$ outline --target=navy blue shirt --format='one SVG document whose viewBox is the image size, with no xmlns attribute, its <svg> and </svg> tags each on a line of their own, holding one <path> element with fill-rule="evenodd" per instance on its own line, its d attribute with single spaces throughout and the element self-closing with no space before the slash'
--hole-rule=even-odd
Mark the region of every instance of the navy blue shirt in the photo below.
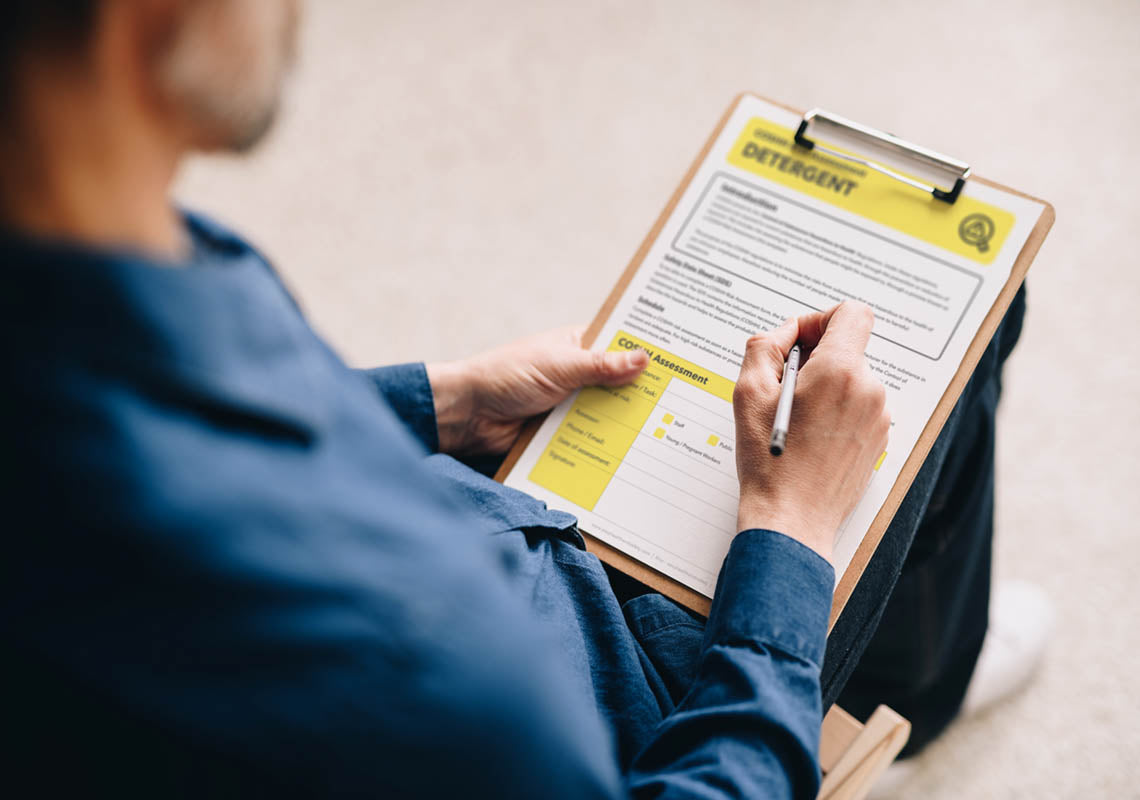
<svg viewBox="0 0 1140 800">
<path fill-rule="evenodd" d="M 819 676 L 834 574 L 824 559 L 781 533 L 756 530 L 739 533 L 725 562 L 707 625 L 655 593 L 619 603 L 598 560 L 586 551 L 574 519 L 438 453 L 431 389 L 421 364 L 363 372 L 350 369 L 314 334 L 264 259 L 234 235 L 196 216 L 187 217 L 197 256 L 190 265 L 161 265 L 127 252 L 103 252 L 5 234 L 0 243 L 5 287 L 0 300 L 4 365 L 6 546 L 4 565 L 5 719 L 15 763 L 45 790 L 66 786 L 155 794 L 235 794 L 472 797 L 814 797 L 818 788 Z"/>
</svg>

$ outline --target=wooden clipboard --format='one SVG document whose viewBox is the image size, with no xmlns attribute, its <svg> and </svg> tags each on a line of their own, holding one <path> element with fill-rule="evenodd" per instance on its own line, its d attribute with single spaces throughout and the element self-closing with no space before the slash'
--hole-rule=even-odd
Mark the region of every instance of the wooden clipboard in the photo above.
<svg viewBox="0 0 1140 800">
<path fill-rule="evenodd" d="M 1002 319 L 1055 219 L 1055 213 L 1051 204 L 1027 194 L 973 175 L 969 179 L 1041 204 L 1043 209 L 1013 265 L 1009 277 L 971 343 L 958 369 L 917 441 L 899 476 L 835 590 L 829 623 L 829 631 L 835 624 L 915 477 Z M 583 339 L 584 346 L 592 347 L 605 322 L 609 318 L 699 169 L 741 101 L 750 96 L 804 117 L 803 111 L 752 93 L 741 93 L 729 106 L 585 333 Z M 711 603 L 710 599 L 583 531 L 589 550 L 606 563 L 699 614 L 707 616 Z M 530 421 L 524 428 L 495 477 L 500 482 L 504 481 L 541 425 L 545 415 Z M 962 178 L 954 191 L 961 189 Z"/>
</svg>

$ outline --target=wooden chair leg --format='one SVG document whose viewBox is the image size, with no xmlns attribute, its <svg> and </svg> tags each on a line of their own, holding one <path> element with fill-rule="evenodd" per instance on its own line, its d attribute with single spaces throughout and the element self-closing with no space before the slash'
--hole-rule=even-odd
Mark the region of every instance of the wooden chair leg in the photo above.
<svg viewBox="0 0 1140 800">
<path fill-rule="evenodd" d="M 837 706 L 833 706 L 824 719 L 821 736 L 820 763 L 824 776 L 818 800 L 861 800 L 866 797 L 874 783 L 893 761 L 907 741 L 910 731 L 910 723 L 887 706 L 879 706 L 864 725 L 859 722 Z"/>
</svg>

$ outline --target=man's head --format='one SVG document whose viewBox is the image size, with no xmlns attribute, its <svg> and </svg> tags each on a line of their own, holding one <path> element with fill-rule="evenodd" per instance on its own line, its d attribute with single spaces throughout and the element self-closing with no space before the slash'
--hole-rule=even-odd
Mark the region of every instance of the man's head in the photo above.
<svg viewBox="0 0 1140 800">
<path fill-rule="evenodd" d="M 244 150 L 256 143 L 269 128 L 277 110 L 283 79 L 293 59 L 300 0 L 7 0 L 0 36 L 0 81 L 3 115 L 16 118 L 37 70 L 90 82 L 94 92 L 114 84 L 117 98 L 138 102 L 148 115 L 175 133 L 186 148 Z"/>
</svg>

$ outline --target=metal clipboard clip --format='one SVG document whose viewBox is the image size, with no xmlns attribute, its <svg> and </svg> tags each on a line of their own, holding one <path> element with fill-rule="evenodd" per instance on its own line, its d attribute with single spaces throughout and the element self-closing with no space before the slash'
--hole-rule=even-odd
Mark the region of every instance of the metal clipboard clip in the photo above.
<svg viewBox="0 0 1140 800">
<path fill-rule="evenodd" d="M 794 137 L 796 144 L 809 150 L 815 150 L 836 158 L 855 163 L 878 172 L 931 195 L 936 199 L 954 205 L 972 170 L 968 164 L 903 140 L 891 134 L 871 128 L 819 109 L 813 109 L 804 115 Z M 825 147 L 808 138 L 806 134 L 809 126 L 813 122 L 827 124 L 844 131 L 850 135 L 869 141 L 892 152 L 901 154 L 937 171 L 944 172 L 955 179 L 953 187 L 948 191 L 901 174 L 879 163 Z"/>
</svg>

